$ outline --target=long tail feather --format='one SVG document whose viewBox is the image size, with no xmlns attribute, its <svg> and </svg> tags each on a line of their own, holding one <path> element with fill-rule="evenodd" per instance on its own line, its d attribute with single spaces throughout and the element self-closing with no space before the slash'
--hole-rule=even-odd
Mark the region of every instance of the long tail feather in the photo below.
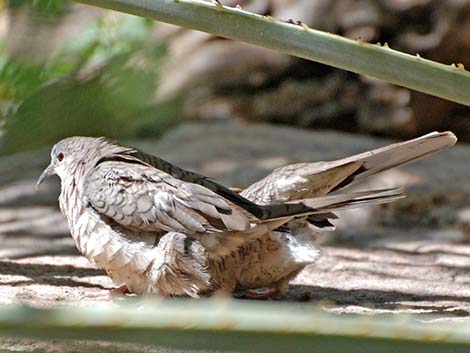
<svg viewBox="0 0 470 353">
<path fill-rule="evenodd" d="M 385 203 L 390 202 L 405 197 L 401 188 L 385 189 L 355 192 L 336 195 L 331 195 L 294 201 L 290 203 L 262 206 L 263 214 L 262 220 L 270 220 L 295 216 L 322 214 L 335 211 L 359 207 L 365 205 Z"/>
<path fill-rule="evenodd" d="M 300 163 L 278 168 L 269 175 L 241 192 L 242 196 L 258 204 L 264 204 L 279 203 L 324 195 L 347 186 L 353 183 L 400 165 L 406 164 L 455 144 L 457 139 L 452 132 L 433 132 L 412 140 L 397 143 L 335 161 L 328 162 Z"/>
<path fill-rule="evenodd" d="M 419 159 L 436 152 L 444 148 L 454 145 L 457 140 L 456 136 L 451 131 L 445 132 L 433 132 L 411 140 L 397 143 L 356 155 L 339 161 L 343 163 L 362 162 L 362 167 L 353 173 L 330 191 L 337 190 L 344 186 L 389 169 L 412 162 Z"/>
</svg>

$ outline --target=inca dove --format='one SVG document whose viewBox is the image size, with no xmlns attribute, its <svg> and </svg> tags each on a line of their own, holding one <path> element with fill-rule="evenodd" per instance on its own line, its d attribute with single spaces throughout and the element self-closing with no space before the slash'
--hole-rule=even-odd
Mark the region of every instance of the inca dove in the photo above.
<svg viewBox="0 0 470 353">
<path fill-rule="evenodd" d="M 316 228 L 332 225 L 328 220 L 336 218 L 333 211 L 367 204 L 387 202 L 403 197 L 400 190 L 389 189 L 324 196 L 366 177 L 419 158 L 454 144 L 457 139 L 451 132 L 429 134 L 420 138 L 378 149 L 338 161 L 297 164 L 278 169 L 265 178 L 238 194 L 204 176 L 178 168 L 165 161 L 134 149 L 117 145 L 103 138 L 73 137 L 62 140 L 52 148 L 51 163 L 38 180 L 38 186 L 46 176 L 57 174 L 61 180 L 60 206 L 68 221 L 72 236 L 79 250 L 99 267 L 105 269 L 117 284 L 123 284 L 131 291 L 139 294 L 150 293 L 197 296 L 219 290 L 230 292 L 236 288 L 243 289 L 270 287 L 280 290 L 285 289 L 289 279 L 318 258 L 318 251 L 311 240 Z"/>
</svg>

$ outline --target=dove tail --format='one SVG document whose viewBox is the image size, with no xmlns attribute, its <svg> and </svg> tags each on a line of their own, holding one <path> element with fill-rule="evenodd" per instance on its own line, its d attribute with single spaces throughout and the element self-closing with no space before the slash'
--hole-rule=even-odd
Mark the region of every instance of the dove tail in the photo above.
<svg viewBox="0 0 470 353">
<path fill-rule="evenodd" d="M 457 140 L 456 135 L 449 131 L 444 132 L 433 132 L 414 139 L 389 145 L 384 147 L 362 153 L 336 162 L 336 163 L 343 164 L 354 162 L 361 162 L 362 166 L 352 173 L 340 183 L 334 187 L 331 191 L 335 191 L 352 183 L 395 167 L 407 164 L 439 151 L 456 143 Z"/>
<path fill-rule="evenodd" d="M 300 200 L 294 202 L 282 204 L 259 206 L 262 211 L 260 218 L 262 220 L 268 220 L 296 216 L 322 214 L 329 212 L 359 207 L 364 205 L 368 205 L 386 203 L 405 197 L 401 188 L 392 188 L 386 189 L 346 193 L 344 194 L 325 196 Z"/>
</svg>

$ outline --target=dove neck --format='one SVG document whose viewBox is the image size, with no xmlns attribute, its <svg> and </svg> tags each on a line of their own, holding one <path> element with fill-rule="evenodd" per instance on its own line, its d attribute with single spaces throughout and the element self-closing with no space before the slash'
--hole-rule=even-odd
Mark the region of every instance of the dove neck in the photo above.
<svg viewBox="0 0 470 353">
<path fill-rule="evenodd" d="M 79 181 L 83 180 L 83 176 L 79 175 L 81 173 L 71 173 L 67 175 L 61 183 L 61 193 L 59 197 L 59 205 L 62 213 L 66 216 L 71 232 L 72 237 L 75 239 L 77 235 L 75 230 L 77 222 L 80 217 L 84 212 L 85 206 L 83 203 L 83 197 L 81 197 L 82 191 L 82 187 Z"/>
</svg>

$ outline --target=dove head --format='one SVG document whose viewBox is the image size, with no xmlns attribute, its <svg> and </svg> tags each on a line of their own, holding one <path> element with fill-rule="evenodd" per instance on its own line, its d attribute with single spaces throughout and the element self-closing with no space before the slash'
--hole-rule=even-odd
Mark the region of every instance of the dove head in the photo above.
<svg viewBox="0 0 470 353">
<path fill-rule="evenodd" d="M 131 149 L 119 146 L 102 137 L 98 138 L 86 137 L 70 137 L 60 141 L 53 146 L 51 153 L 51 162 L 38 179 L 37 183 L 37 187 L 41 184 L 44 179 L 52 175 L 58 175 L 62 181 L 68 176 L 76 173 L 80 174 L 85 172 L 96 165 L 100 159 L 110 154 L 122 153 L 130 151 Z"/>
</svg>

